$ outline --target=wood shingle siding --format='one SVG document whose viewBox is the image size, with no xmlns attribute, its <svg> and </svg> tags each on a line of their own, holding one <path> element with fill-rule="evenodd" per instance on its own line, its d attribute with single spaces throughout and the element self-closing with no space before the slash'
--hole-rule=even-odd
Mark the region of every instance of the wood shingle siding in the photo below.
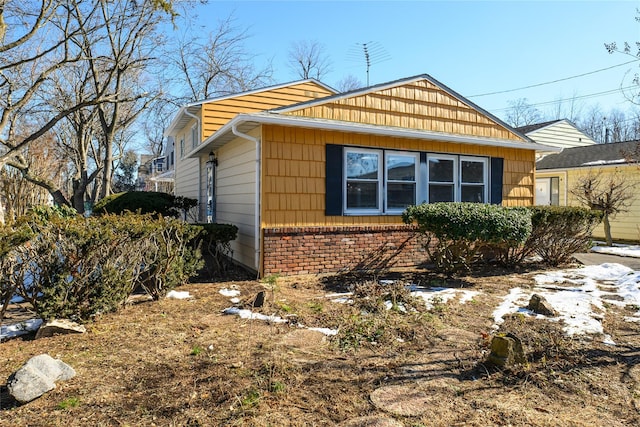
<svg viewBox="0 0 640 427">
<path fill-rule="evenodd" d="M 376 125 L 426 130 L 452 134 L 476 136 L 518 141 L 523 139 L 505 127 L 426 80 L 420 80 L 397 87 L 347 98 L 340 98 L 320 105 L 304 106 L 299 109 L 285 112 L 285 114 L 371 124 Z"/>
<path fill-rule="evenodd" d="M 262 111 L 331 95 L 334 94 L 324 87 L 308 81 L 300 83 L 269 90 L 215 100 L 203 104 L 202 114 L 203 122 L 203 139 L 207 138 L 238 114 Z"/>
</svg>

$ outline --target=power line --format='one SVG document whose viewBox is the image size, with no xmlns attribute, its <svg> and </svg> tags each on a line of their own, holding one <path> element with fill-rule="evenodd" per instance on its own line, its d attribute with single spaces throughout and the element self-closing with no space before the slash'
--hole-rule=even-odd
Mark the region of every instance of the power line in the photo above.
<svg viewBox="0 0 640 427">
<path fill-rule="evenodd" d="M 610 90 L 589 94 L 571 97 L 567 101 L 571 101 L 579 99 L 583 99 L 592 98 L 596 97 L 609 95 L 621 91 L 634 88 L 639 88 L 635 85 L 630 85 L 632 86 L 628 86 Z M 559 99 L 561 100 L 548 101 L 540 102 L 541 103 L 528 104 L 528 106 L 535 107 L 556 104 L 566 101 L 565 100 Z M 505 111 L 509 110 L 514 107 L 507 107 L 503 108 L 490 110 L 494 112 Z"/>
<path fill-rule="evenodd" d="M 547 82 L 535 84 L 518 88 L 499 91 L 475 95 L 467 96 L 467 98 L 472 98 L 499 94 L 508 93 L 521 90 L 547 85 L 569 80 L 594 74 L 630 64 L 639 61 L 640 59 L 636 59 L 634 60 L 612 66 L 580 74 Z"/>
</svg>

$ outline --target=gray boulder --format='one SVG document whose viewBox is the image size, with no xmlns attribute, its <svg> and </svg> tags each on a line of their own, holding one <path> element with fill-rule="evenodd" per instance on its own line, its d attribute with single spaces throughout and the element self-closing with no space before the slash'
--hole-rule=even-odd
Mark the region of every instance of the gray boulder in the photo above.
<svg viewBox="0 0 640 427">
<path fill-rule="evenodd" d="M 18 370 L 10 376 L 7 382 L 7 387 L 11 395 L 17 401 L 21 403 L 27 403 L 41 396 L 45 393 L 52 390 L 56 387 L 55 382 L 61 380 L 67 380 L 74 377 L 77 374 L 73 368 L 58 359 L 54 359 L 45 353 L 31 358 Z"/>
</svg>

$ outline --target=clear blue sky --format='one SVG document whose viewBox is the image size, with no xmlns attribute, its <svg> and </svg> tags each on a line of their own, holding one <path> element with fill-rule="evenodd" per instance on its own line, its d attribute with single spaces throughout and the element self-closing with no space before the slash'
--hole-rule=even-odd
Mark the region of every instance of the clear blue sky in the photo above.
<svg viewBox="0 0 640 427">
<path fill-rule="evenodd" d="M 203 31 L 213 31 L 218 21 L 233 14 L 237 25 L 248 29 L 250 37 L 246 42 L 246 49 L 257 55 L 256 63 L 272 58 L 276 82 L 294 81 L 297 77 L 287 66 L 287 53 L 292 42 L 304 40 L 316 40 L 324 45 L 333 63 L 332 71 L 323 81 L 332 86 L 349 73 L 366 83 L 365 62 L 353 59 L 350 53 L 359 52 L 358 43 L 373 42 L 382 47 L 391 59 L 371 65 L 370 83 L 375 84 L 423 73 L 429 74 L 454 90 L 495 114 L 503 116 L 509 100 L 525 98 L 532 104 L 584 96 L 619 89 L 627 72 L 626 86 L 631 84 L 630 74 L 640 71 L 640 62 L 553 84 L 497 95 L 478 97 L 472 95 L 513 89 L 560 79 L 614 66 L 635 59 L 621 54 L 607 54 L 604 42 L 640 42 L 640 24 L 635 19 L 640 1 L 533 1 L 422 1 L 400 2 L 378 1 L 212 1 L 196 8 Z M 586 107 L 597 103 L 606 111 L 614 107 L 627 112 L 632 107 L 617 90 L 613 95 L 577 99 L 578 104 Z M 539 110 L 548 111 L 553 105 L 540 105 Z"/>
</svg>

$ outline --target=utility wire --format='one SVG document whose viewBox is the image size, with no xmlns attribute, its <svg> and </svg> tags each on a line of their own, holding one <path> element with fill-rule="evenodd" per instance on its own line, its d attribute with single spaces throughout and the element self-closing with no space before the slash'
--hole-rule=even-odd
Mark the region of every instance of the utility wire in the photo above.
<svg viewBox="0 0 640 427">
<path fill-rule="evenodd" d="M 521 90 L 542 86 L 560 82 L 565 81 L 598 73 L 604 71 L 623 66 L 639 61 L 640 59 L 635 59 L 627 62 L 585 73 L 564 78 L 542 83 L 535 84 L 518 88 L 487 93 L 472 95 L 466 97 L 469 98 L 480 97 L 499 94 L 508 93 Z"/>
<path fill-rule="evenodd" d="M 584 99 L 596 97 L 603 96 L 615 93 L 621 91 L 634 88 L 639 88 L 635 85 L 624 87 L 605 91 L 589 94 L 577 96 L 572 97 L 566 100 L 560 99 L 561 100 L 548 101 L 532 104 L 527 105 L 533 107 L 542 106 L 556 104 L 566 101 L 571 101 L 579 99 Z M 512 106 L 493 110 L 491 111 L 495 112 L 502 111 L 506 111 L 514 108 Z"/>
</svg>

